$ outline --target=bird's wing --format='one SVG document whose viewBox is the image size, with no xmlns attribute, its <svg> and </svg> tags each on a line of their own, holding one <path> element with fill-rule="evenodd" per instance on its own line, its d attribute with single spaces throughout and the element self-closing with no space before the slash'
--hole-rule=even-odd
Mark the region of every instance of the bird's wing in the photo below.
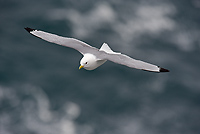
<svg viewBox="0 0 200 134">
<path fill-rule="evenodd" d="M 102 55 L 101 53 L 99 57 L 102 59 L 110 60 L 110 61 L 120 64 L 133 68 L 140 69 L 147 71 L 158 72 L 169 72 L 169 70 L 165 69 L 155 65 L 148 63 L 138 60 L 136 60 L 124 54 L 113 54 L 103 53 Z"/>
<path fill-rule="evenodd" d="M 33 35 L 49 42 L 56 43 L 56 44 L 72 48 L 78 51 L 82 54 L 90 53 L 95 55 L 96 56 L 101 60 L 109 60 L 113 62 L 127 66 L 133 68 L 140 69 L 148 71 L 159 72 L 169 72 L 169 70 L 165 69 L 155 65 L 138 60 L 136 60 L 126 55 L 122 54 L 110 54 L 103 51 L 98 51 L 100 50 L 87 44 L 79 40 L 73 38 L 69 38 L 60 36 L 42 31 L 33 29 L 27 27 L 26 30 Z"/>
<path fill-rule="evenodd" d="M 87 44 L 79 40 L 73 38 L 69 38 L 60 36 L 53 34 L 38 30 L 33 29 L 26 27 L 28 28 L 25 28 L 29 33 L 33 35 L 49 42 L 50 42 L 60 45 L 72 48 L 78 51 L 82 54 L 84 55 L 86 53 L 90 53 L 90 51 L 95 52 L 93 51 L 98 51 L 98 49 Z"/>
</svg>

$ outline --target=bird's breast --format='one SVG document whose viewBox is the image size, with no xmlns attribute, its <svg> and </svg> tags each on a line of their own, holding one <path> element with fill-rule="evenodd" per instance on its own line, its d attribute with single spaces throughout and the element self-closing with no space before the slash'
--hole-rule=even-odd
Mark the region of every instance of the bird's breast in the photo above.
<svg viewBox="0 0 200 134">
<path fill-rule="evenodd" d="M 99 60 L 94 62 L 88 66 L 83 67 L 87 70 L 93 70 L 105 63 L 107 60 Z"/>
</svg>

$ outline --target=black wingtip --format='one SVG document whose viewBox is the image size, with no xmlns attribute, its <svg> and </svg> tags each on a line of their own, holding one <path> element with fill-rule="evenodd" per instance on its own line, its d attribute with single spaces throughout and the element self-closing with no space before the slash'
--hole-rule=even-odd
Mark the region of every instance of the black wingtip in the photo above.
<svg viewBox="0 0 200 134">
<path fill-rule="evenodd" d="M 159 73 L 160 72 L 171 72 L 168 70 L 160 67 Z"/>
<path fill-rule="evenodd" d="M 23 29 L 27 30 L 29 33 L 31 32 L 35 30 L 36 29 L 34 29 L 27 27 Z"/>
</svg>

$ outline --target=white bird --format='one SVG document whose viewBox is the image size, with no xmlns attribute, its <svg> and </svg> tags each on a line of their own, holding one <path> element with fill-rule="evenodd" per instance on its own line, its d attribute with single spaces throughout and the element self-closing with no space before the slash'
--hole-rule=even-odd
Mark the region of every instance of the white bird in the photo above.
<svg viewBox="0 0 200 134">
<path fill-rule="evenodd" d="M 69 38 L 60 36 L 42 31 L 33 29 L 26 27 L 28 28 L 25 28 L 29 33 L 44 40 L 60 45 L 72 48 L 80 52 L 83 56 L 83 57 L 80 62 L 80 66 L 79 69 L 84 68 L 87 70 L 93 70 L 95 69 L 106 62 L 107 60 L 120 64 L 133 68 L 140 69 L 148 71 L 157 72 L 169 72 L 169 70 L 165 69 L 155 65 L 138 60 L 136 60 L 124 54 L 119 53 L 112 51 L 110 47 L 105 43 L 102 45 L 100 49 L 98 49 L 87 44 L 79 40 L 73 38 Z"/>
</svg>

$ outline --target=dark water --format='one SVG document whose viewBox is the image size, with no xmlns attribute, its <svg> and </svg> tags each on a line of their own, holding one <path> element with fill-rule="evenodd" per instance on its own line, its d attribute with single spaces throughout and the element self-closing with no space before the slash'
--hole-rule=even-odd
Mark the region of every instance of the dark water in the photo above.
<svg viewBox="0 0 200 134">
<path fill-rule="evenodd" d="M 179 1 L 169 0 L 147 0 L 126 0 L 93 1 L 87 0 L 83 1 L 71 0 L 59 0 L 55 1 L 51 0 L 30 1 L 24 0 L 0 0 L 0 134 L 20 134 L 24 133 L 35 134 L 200 134 L 200 71 L 200 0 L 183 0 Z M 112 49 L 129 55 L 132 57 L 153 63 L 169 69 L 172 72 L 163 74 L 152 73 L 134 69 L 108 62 L 94 71 L 78 70 L 80 58 L 83 56 L 74 50 L 46 42 L 28 34 L 23 28 L 28 26 L 34 28 L 69 37 L 77 38 L 86 42 L 91 45 L 99 48 L 104 42 L 108 43 Z"/>
</svg>

